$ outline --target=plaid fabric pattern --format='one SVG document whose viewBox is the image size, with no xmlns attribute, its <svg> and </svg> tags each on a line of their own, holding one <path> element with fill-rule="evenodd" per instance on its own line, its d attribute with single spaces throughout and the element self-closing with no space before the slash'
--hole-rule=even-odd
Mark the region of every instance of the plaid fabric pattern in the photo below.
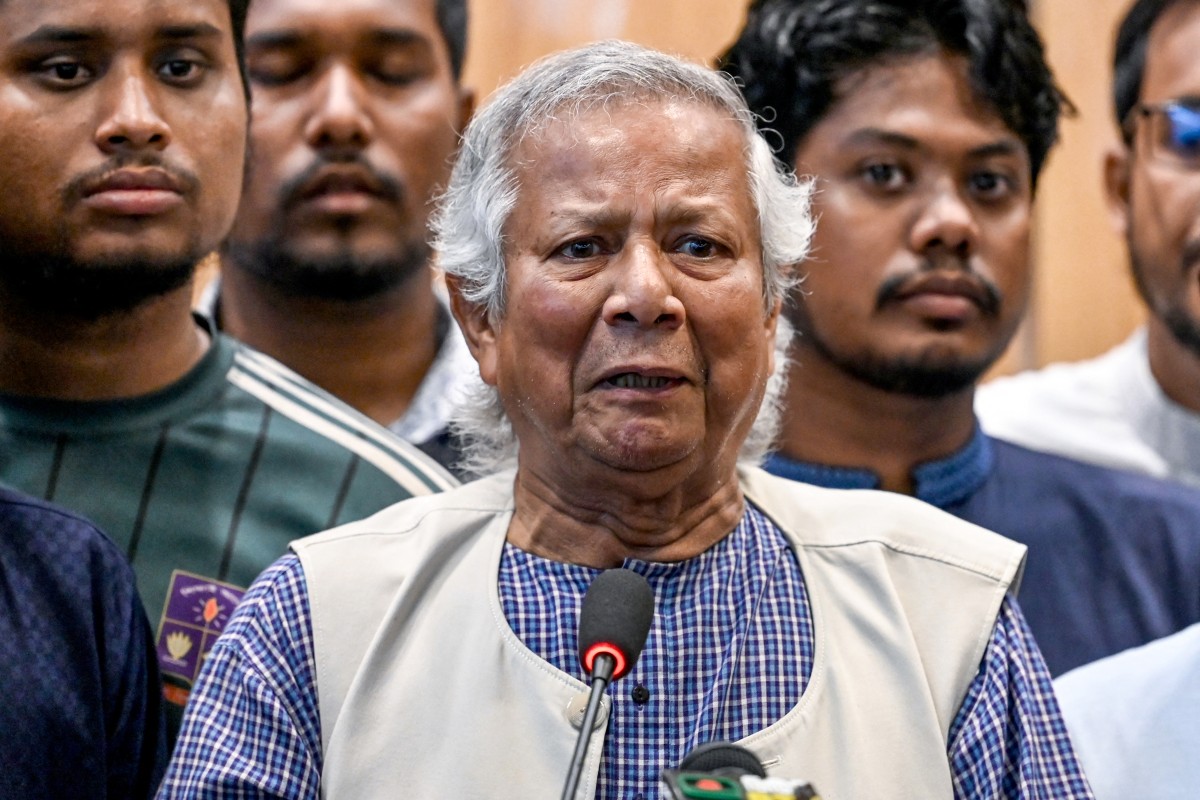
<svg viewBox="0 0 1200 800">
<path fill-rule="evenodd" d="M 221 638 L 213 647 L 189 699 L 183 725 L 158 798 L 237 798 L 241 800 L 279 798 L 317 800 L 322 762 L 320 727 L 315 678 L 315 661 L 305 577 L 298 558 L 289 554 L 267 569 L 246 594 Z"/>
<path fill-rule="evenodd" d="M 614 730 L 626 733 L 606 741 L 598 797 L 657 797 L 652 777 L 698 744 L 717 738 L 737 739 L 775 722 L 799 697 L 811 671 L 814 641 L 803 577 L 782 533 L 751 507 L 734 533 L 701 557 L 679 564 L 627 563 L 648 578 L 656 595 L 656 623 L 637 668 L 613 687 Z M 250 590 L 209 657 L 190 702 L 183 730 L 159 798 L 277 798 L 317 800 L 322 759 L 310 615 L 301 562 L 290 554 L 266 571 Z M 948 754 L 954 777 L 956 800 L 1087 800 L 1092 797 L 1067 737 L 1045 665 L 1014 599 L 1005 599 L 984 660 L 950 731 Z M 574 647 L 579 605 L 595 571 L 548 561 L 506 546 L 500 569 L 502 600 L 509 623 L 528 646 L 561 669 L 581 677 Z M 631 697 L 638 684 L 650 692 L 643 706 Z"/>
<path fill-rule="evenodd" d="M 814 641 L 808 602 L 796 557 L 781 534 L 756 510 L 751 508 L 731 535 L 697 558 L 678 563 L 653 563 L 628 559 L 623 566 L 646 577 L 655 595 L 655 619 L 645 649 L 632 672 L 607 688 L 613 704 L 596 795 L 603 798 L 656 797 L 660 771 L 674 765 L 699 744 L 716 740 L 736 741 L 781 718 L 799 700 L 812 666 L 812 648 L 795 644 Z M 507 544 L 499 579 L 502 606 L 509 624 L 526 646 L 557 668 L 585 681 L 577 650 L 578 615 L 584 594 L 600 570 L 542 559 Z M 639 704 L 633 697 L 648 691 L 648 699 Z"/>
<path fill-rule="evenodd" d="M 1037 798 L 1041 800 L 1093 797 L 1074 752 L 1052 685 L 1051 677 L 1029 628 L 1011 596 L 1005 599 L 979 674 L 972 684 L 949 733 L 952 772 L 956 798 Z"/>
</svg>

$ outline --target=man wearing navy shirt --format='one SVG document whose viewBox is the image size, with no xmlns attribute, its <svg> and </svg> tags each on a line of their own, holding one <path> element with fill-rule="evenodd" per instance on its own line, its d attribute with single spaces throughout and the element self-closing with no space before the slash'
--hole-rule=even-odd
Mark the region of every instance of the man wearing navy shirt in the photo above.
<svg viewBox="0 0 1200 800">
<path fill-rule="evenodd" d="M 752 6 L 745 30 L 722 64 L 742 81 L 751 106 L 782 141 L 781 158 L 816 179 L 815 210 L 820 221 L 802 286 L 786 312 L 795 329 L 782 438 L 766 469 L 775 474 L 831 488 L 873 488 L 909 494 L 1030 547 L 1019 598 L 1053 674 L 1181 629 L 1200 618 L 1200 496 L 1183 488 L 1027 450 L 981 434 L 971 407 L 977 380 L 1005 349 L 1025 309 L 1029 286 L 1029 227 L 1036 179 L 1057 134 L 1058 116 L 1064 101 L 1046 65 L 1038 36 L 1017 3 L 946 0 L 916 6 L 900 0 L 762 0 Z"/>
<path fill-rule="evenodd" d="M 0 798 L 74 798 L 90 800 L 148 798 L 154 795 L 168 755 L 164 732 L 162 695 L 150 628 L 136 588 L 133 573 L 119 549 L 90 522 L 33 498 L 0 488 L 0 660 Z"/>
</svg>

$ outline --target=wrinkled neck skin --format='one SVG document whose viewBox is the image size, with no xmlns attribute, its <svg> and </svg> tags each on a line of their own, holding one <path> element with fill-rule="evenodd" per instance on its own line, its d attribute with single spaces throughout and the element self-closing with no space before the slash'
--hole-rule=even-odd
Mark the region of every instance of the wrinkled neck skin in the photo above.
<svg viewBox="0 0 1200 800">
<path fill-rule="evenodd" d="M 509 543 L 543 558 L 597 568 L 619 567 L 625 559 L 632 558 L 651 562 L 679 562 L 699 555 L 731 533 L 743 514 L 744 501 L 734 468 L 727 469 L 724 477 L 699 481 L 659 481 L 654 474 L 630 473 L 616 476 L 614 481 L 564 481 L 561 476 L 549 477 L 521 465 L 514 480 L 515 512 L 507 534 Z"/>
</svg>

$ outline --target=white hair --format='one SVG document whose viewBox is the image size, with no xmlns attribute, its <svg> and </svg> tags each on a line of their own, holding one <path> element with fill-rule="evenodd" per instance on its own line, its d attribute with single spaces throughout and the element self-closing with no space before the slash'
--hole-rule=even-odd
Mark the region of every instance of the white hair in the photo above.
<svg viewBox="0 0 1200 800">
<path fill-rule="evenodd" d="M 806 257 L 814 226 L 810 210 L 811 182 L 798 180 L 778 164 L 740 93 L 727 75 L 628 42 L 608 41 L 558 53 L 539 61 L 501 89 L 468 125 L 451 177 L 432 222 L 439 267 L 456 278 L 464 299 L 485 311 L 492 324 L 500 324 L 506 307 L 506 267 L 504 259 L 504 228 L 516 202 L 518 187 L 510 157 L 518 145 L 553 122 L 571 121 L 595 109 L 658 102 L 691 102 L 727 114 L 743 131 L 750 189 L 758 217 L 762 257 L 764 302 L 767 309 L 786 296 L 798 278 L 793 267 Z M 517 442 L 496 390 L 477 378 L 452 425 L 466 443 L 464 469 L 483 475 L 515 464 Z M 743 461 L 758 462 L 766 454 L 778 428 L 783 385 L 786 378 L 786 326 L 781 316 L 774 374 L 769 378 L 762 408 L 739 453 Z"/>
</svg>

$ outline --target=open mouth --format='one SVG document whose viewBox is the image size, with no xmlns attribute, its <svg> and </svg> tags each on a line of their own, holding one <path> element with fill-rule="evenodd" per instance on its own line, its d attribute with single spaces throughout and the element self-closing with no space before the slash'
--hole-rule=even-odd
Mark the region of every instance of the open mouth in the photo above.
<svg viewBox="0 0 1200 800">
<path fill-rule="evenodd" d="M 631 389 L 662 389 L 682 383 L 682 379 L 660 376 L 649 376 L 627 372 L 612 376 L 604 382 L 616 388 Z"/>
</svg>

